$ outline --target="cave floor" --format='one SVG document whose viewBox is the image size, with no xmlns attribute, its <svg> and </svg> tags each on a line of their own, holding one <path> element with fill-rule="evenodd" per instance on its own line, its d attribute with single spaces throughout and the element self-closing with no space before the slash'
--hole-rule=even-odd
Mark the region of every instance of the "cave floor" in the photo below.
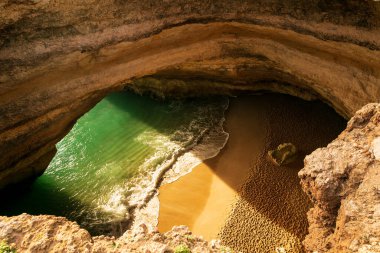
<svg viewBox="0 0 380 253">
<path fill-rule="evenodd" d="M 308 226 L 306 213 L 312 205 L 301 188 L 297 173 L 303 166 L 304 157 L 319 147 L 325 146 L 336 137 L 345 128 L 345 121 L 328 106 L 318 101 L 308 102 L 290 96 L 278 94 L 264 94 L 253 96 L 244 96 L 231 99 L 229 108 L 226 115 L 225 129 L 229 134 L 229 140 L 221 152 L 215 157 L 207 160 L 193 169 L 193 171 L 173 183 L 160 187 L 160 202 L 159 231 L 164 232 L 170 230 L 172 226 L 183 224 L 189 226 L 194 234 L 201 235 L 207 239 L 220 238 L 225 245 L 243 252 L 273 252 L 282 248 L 289 252 L 302 252 L 302 241 L 307 233 Z M 267 157 L 267 151 L 276 148 L 280 143 L 292 142 L 299 149 L 296 161 L 287 165 L 276 166 Z"/>
</svg>

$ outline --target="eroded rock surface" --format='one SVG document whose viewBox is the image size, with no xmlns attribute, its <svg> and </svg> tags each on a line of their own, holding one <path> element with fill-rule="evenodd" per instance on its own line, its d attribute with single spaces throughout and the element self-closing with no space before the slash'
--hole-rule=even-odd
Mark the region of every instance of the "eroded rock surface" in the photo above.
<svg viewBox="0 0 380 253">
<path fill-rule="evenodd" d="M 0 147 L 2 155 L 0 162 L 0 188 L 41 174 L 55 153 L 55 145 L 70 129 L 77 119 L 97 103 L 110 91 L 130 86 L 137 90 L 151 90 L 165 94 L 170 93 L 192 95 L 238 91 L 270 90 L 294 95 L 307 99 L 320 98 L 332 105 L 339 113 L 348 118 L 358 109 L 370 102 L 378 102 L 380 95 L 380 58 L 379 1 L 326 1 L 322 0 L 304 1 L 223 1 L 120 1 L 108 0 L 100 2 L 86 1 L 9 1 L 0 2 Z"/>
<path fill-rule="evenodd" d="M 303 188 L 314 202 L 314 207 L 308 212 L 309 232 L 304 243 L 308 252 L 380 252 L 380 162 L 378 154 L 380 131 L 380 104 L 369 104 L 358 111 L 349 122 L 345 131 L 341 133 L 339 137 L 326 147 L 318 149 L 305 158 L 305 166 L 299 173 Z"/>
<path fill-rule="evenodd" d="M 291 143 L 284 143 L 279 145 L 276 149 L 268 151 L 268 155 L 271 161 L 274 163 L 279 166 L 288 164 L 292 162 L 296 159 L 297 153 L 297 148 Z"/>
<path fill-rule="evenodd" d="M 115 253 L 119 252 L 132 253 L 168 253 L 173 252 L 179 246 L 185 246 L 193 252 L 233 252 L 222 246 L 216 240 L 209 242 L 205 241 L 199 237 L 192 235 L 188 228 L 184 226 L 173 227 L 173 229 L 163 234 L 153 231 L 148 231 L 143 224 L 133 231 L 129 230 L 121 237 L 117 239 L 105 236 L 91 237 L 87 231 L 81 228 L 74 222 L 69 221 L 65 218 L 46 215 L 34 216 L 26 214 L 12 217 L 0 217 L 0 241 L 4 239 L 10 244 L 14 245 L 17 252 L 47 252 L 51 253 L 56 252 L 74 252 Z"/>
<path fill-rule="evenodd" d="M 322 98 L 347 119 L 367 103 L 380 101 L 380 1 L 273 0 L 243 1 L 238 0 L 206 1 L 128 1 L 118 0 L 92 1 L 61 1 L 55 0 L 23 1 L 9 0 L 0 2 L 0 188 L 42 174 L 55 153 L 55 144 L 67 133 L 78 118 L 90 109 L 108 93 L 129 86 L 138 91 L 150 90 L 162 95 L 181 92 L 186 95 L 268 90 L 291 94 L 307 99 Z M 379 120 L 378 105 L 370 105 L 361 110 L 350 122 L 348 129 L 327 148 L 319 149 L 306 159 L 305 169 L 300 173 L 305 190 L 315 202 L 315 208 L 309 213 L 310 233 L 305 244 L 308 250 L 365 252 L 378 251 L 379 191 L 379 150 L 377 141 Z M 94 250 L 98 239 L 89 237 L 88 233 L 60 218 L 45 216 L 38 218 L 23 215 L 10 218 L 1 217 L 1 236 L 14 236 L 17 245 L 28 249 L 30 245 L 17 240 L 27 235 L 33 221 L 41 224 L 42 238 L 47 234 L 60 235 L 51 241 L 70 235 L 60 243 L 64 245 L 80 243 L 83 250 Z M 32 247 L 57 247 L 61 244 L 42 240 Z"/>
</svg>

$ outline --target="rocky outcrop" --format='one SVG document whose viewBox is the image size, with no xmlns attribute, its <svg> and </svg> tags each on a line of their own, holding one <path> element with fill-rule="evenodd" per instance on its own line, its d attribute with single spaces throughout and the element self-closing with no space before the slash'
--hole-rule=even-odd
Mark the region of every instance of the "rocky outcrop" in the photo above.
<svg viewBox="0 0 380 253">
<path fill-rule="evenodd" d="M 320 98 L 348 119 L 360 108 L 370 102 L 380 102 L 380 1 L 273 0 L 243 1 L 238 0 L 204 1 L 156 1 L 146 0 L 136 1 L 108 0 L 102 1 L 8 0 L 0 2 L 0 188 L 34 177 L 42 173 L 55 153 L 55 144 L 67 133 L 78 118 L 90 109 L 108 93 L 127 86 L 141 92 L 148 90 L 162 95 L 182 93 L 186 95 L 270 90 L 294 95 L 307 99 Z M 348 129 L 329 147 L 317 151 L 306 159 L 306 167 L 301 173 L 304 188 L 314 200 L 316 206 L 309 214 L 311 224 L 306 246 L 308 250 L 331 251 L 347 250 L 356 251 L 376 250 L 377 244 L 378 196 L 378 142 L 375 138 L 378 105 L 369 105 L 351 120 Z M 84 231 L 75 228 L 79 237 L 69 237 L 71 241 L 90 248 L 95 241 Z M 21 217 L 1 218 L 2 231 L 8 227 L 16 229 L 17 219 L 33 220 L 38 218 Z M 74 226 L 58 218 L 51 217 L 42 223 L 60 223 L 59 227 Z M 49 233 L 67 233 L 74 230 L 56 230 L 51 228 Z M 30 247 L 15 240 L 16 245 Z M 23 238 L 23 232 L 16 232 Z"/>
<path fill-rule="evenodd" d="M 309 232 L 304 243 L 308 252 L 380 252 L 380 157 L 379 153 L 380 143 L 380 104 L 369 104 L 358 111 L 349 122 L 345 131 L 341 133 L 339 137 L 326 147 L 318 149 L 305 158 L 305 166 L 299 173 L 304 190 L 314 202 L 314 207 L 308 212 Z"/>
<path fill-rule="evenodd" d="M 271 161 L 278 166 L 285 165 L 290 163 L 294 161 L 297 157 L 297 148 L 291 143 L 284 143 L 279 145 L 276 149 L 268 151 L 268 156 Z"/>
<path fill-rule="evenodd" d="M 170 253 L 180 248 L 184 249 L 188 249 L 194 252 L 232 252 L 227 248 L 220 245 L 219 241 L 208 242 L 198 237 L 191 234 L 187 227 L 183 226 L 173 227 L 173 229 L 163 234 L 154 231 L 150 233 L 143 224 L 133 231 L 129 230 L 121 237 L 117 239 L 105 236 L 91 237 L 87 231 L 81 228 L 74 222 L 69 221 L 65 218 L 45 215 L 37 216 L 33 216 L 26 214 L 12 217 L 0 217 L 0 241 L 6 240 L 8 244 L 12 245 L 17 252 L 69 252 L 118 253 L 116 252 L 133 253 Z M 178 250 L 175 252 L 183 252 Z"/>
</svg>

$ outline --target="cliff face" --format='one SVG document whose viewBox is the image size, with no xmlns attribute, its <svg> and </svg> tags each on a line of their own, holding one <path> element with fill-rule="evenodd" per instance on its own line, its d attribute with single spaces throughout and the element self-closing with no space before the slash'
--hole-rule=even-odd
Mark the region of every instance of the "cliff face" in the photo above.
<svg viewBox="0 0 380 253">
<path fill-rule="evenodd" d="M 0 148 L 2 156 L 0 162 L 0 188 L 41 174 L 55 154 L 55 144 L 67 133 L 78 118 L 90 109 L 109 92 L 127 86 L 142 92 L 149 90 L 161 95 L 172 94 L 228 93 L 237 91 L 270 90 L 291 94 L 307 99 L 321 98 L 348 119 L 360 108 L 369 102 L 380 102 L 380 2 L 376 1 L 275 0 L 269 1 L 149 1 L 127 1 L 119 0 L 91 1 L 8 0 L 0 3 Z M 321 207 L 312 211 L 326 213 L 336 217 L 337 201 L 336 197 L 328 208 Z M 310 248 L 321 248 L 334 243 L 333 238 L 327 242 L 321 242 Z M 306 179 L 305 190 L 313 189 L 312 179 Z M 331 234 L 331 224 L 324 227 Z M 318 237 L 313 231 L 309 238 Z M 311 192 L 318 204 L 322 203 Z"/>
<path fill-rule="evenodd" d="M 309 228 L 309 234 L 306 238 L 305 245 L 308 251 L 329 252 L 380 252 L 380 140 L 380 104 L 369 104 L 358 111 L 354 117 L 350 120 L 346 129 L 340 136 L 325 148 L 318 149 L 305 158 L 305 166 L 299 173 L 303 188 L 314 202 L 314 207 L 308 212 Z"/>
<path fill-rule="evenodd" d="M 273 90 L 299 96 L 308 99 L 319 97 L 329 103 L 344 116 L 349 117 L 362 106 L 370 102 L 376 102 L 380 96 L 380 42 L 378 2 L 347 1 L 254 1 L 103 1 L 99 3 L 91 1 L 42 1 L 6 1 L 1 4 L 0 45 L 0 149 L 2 153 L 0 164 L 0 188 L 19 181 L 42 173 L 55 153 L 55 145 L 68 131 L 78 117 L 87 111 L 107 93 L 133 83 L 135 88 L 147 87 L 152 89 L 152 79 L 167 91 L 208 92 L 237 90 Z M 149 76 L 141 80 L 136 79 Z"/>
</svg>

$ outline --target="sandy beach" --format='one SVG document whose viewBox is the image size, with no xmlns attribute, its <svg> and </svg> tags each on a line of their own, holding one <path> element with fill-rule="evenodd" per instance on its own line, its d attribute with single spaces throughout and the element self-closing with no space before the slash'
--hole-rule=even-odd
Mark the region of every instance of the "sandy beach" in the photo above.
<svg viewBox="0 0 380 253">
<path fill-rule="evenodd" d="M 299 185 L 298 172 L 303 166 L 303 157 L 319 147 L 324 146 L 338 135 L 345 125 L 344 120 L 336 115 L 334 111 L 320 102 L 308 102 L 288 96 L 276 94 L 266 94 L 254 96 L 245 96 L 231 99 L 229 108 L 226 115 L 225 129 L 230 135 L 227 144 L 217 156 L 202 163 L 191 172 L 172 183 L 160 187 L 160 196 L 159 231 L 168 231 L 172 226 L 182 224 L 189 226 L 193 234 L 202 235 L 207 239 L 220 238 L 224 244 L 242 252 L 272 252 L 283 247 L 288 252 L 302 252 L 301 242 L 307 232 L 307 221 L 306 214 L 311 204 Z M 276 166 L 267 159 L 267 151 L 285 142 L 292 142 L 300 150 L 296 161 L 286 166 Z"/>
<path fill-rule="evenodd" d="M 245 102 L 237 103 L 232 102 L 226 116 L 227 120 L 225 124 L 225 129 L 230 134 L 229 139 L 226 145 L 216 157 L 210 159 L 194 168 L 192 172 L 182 177 L 174 183 L 161 186 L 159 195 L 160 203 L 159 226 L 160 231 L 169 231 L 174 224 L 184 224 L 190 227 L 195 234 L 204 236 L 207 239 L 213 239 L 217 237 L 229 214 L 232 210 L 233 205 L 238 199 L 238 191 L 248 179 L 250 170 L 250 162 L 257 157 L 259 153 L 259 147 L 263 146 L 264 135 L 261 133 L 265 130 L 256 122 L 259 122 L 258 115 L 244 109 L 250 103 L 248 99 Z"/>
</svg>

